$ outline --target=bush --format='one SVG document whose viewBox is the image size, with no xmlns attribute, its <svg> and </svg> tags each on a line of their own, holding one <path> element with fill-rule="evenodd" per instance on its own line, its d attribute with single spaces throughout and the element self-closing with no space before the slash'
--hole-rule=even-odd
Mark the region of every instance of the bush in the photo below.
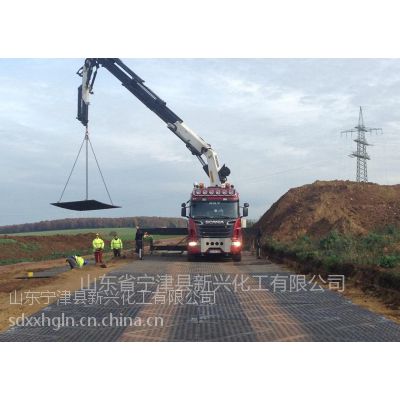
<svg viewBox="0 0 400 400">
<path fill-rule="evenodd" d="M 375 233 L 371 233 L 362 239 L 362 243 L 368 248 L 373 249 L 379 248 L 385 245 L 388 241 L 388 239 L 383 235 L 382 235 Z"/>
<path fill-rule="evenodd" d="M 378 265 L 384 268 L 393 268 L 397 266 L 400 262 L 400 257 L 395 255 L 383 255 L 380 259 L 378 263 Z"/>
<path fill-rule="evenodd" d="M 342 263 L 344 261 L 338 255 L 334 254 L 333 254 L 325 257 L 323 261 L 325 265 L 329 267 L 329 268 L 333 266 L 337 266 L 337 265 Z"/>
<path fill-rule="evenodd" d="M 335 229 L 334 231 L 330 232 L 324 239 L 320 240 L 319 245 L 320 248 L 326 251 L 335 251 L 337 252 L 344 251 L 350 248 L 351 244 L 351 240 L 345 236 L 344 235 L 340 235 Z"/>
<path fill-rule="evenodd" d="M 311 245 L 312 243 L 311 238 L 309 236 L 305 235 L 301 237 L 298 240 L 299 243 L 307 245 Z"/>
<path fill-rule="evenodd" d="M 315 251 L 308 251 L 300 250 L 295 253 L 295 256 L 301 261 L 312 261 L 318 259 L 318 253 Z"/>
<path fill-rule="evenodd" d="M 392 225 L 389 225 L 385 227 L 383 231 L 384 234 L 393 235 L 394 235 L 399 233 L 398 227 L 397 229 L 396 227 Z"/>
<path fill-rule="evenodd" d="M 399 290 L 400 292 L 400 275 L 397 273 L 393 271 L 383 271 L 382 273 L 378 275 L 378 285 L 384 287 L 391 289 Z"/>
</svg>

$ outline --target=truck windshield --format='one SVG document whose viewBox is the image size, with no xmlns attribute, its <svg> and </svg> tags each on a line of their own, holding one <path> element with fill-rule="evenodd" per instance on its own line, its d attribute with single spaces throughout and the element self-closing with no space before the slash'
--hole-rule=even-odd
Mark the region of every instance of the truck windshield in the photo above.
<svg viewBox="0 0 400 400">
<path fill-rule="evenodd" d="M 196 218 L 230 218 L 234 219 L 239 217 L 239 213 L 238 202 L 209 201 L 207 202 L 204 201 L 200 202 L 192 202 L 191 207 L 191 217 Z"/>
</svg>

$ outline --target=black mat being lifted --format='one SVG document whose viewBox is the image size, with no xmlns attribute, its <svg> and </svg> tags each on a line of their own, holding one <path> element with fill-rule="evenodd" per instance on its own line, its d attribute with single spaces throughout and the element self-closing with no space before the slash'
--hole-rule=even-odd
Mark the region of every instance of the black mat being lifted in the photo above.
<svg viewBox="0 0 400 400">
<path fill-rule="evenodd" d="M 106 209 L 117 208 L 122 208 L 119 206 L 117 206 L 104 203 L 94 200 L 81 200 L 83 201 L 63 202 L 52 203 L 50 204 L 61 208 L 77 211 L 86 211 Z"/>
</svg>

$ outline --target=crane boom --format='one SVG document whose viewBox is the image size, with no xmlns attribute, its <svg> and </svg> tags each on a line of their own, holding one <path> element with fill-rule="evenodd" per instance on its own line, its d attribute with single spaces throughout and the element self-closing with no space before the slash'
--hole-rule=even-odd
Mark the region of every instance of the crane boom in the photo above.
<svg viewBox="0 0 400 400">
<path fill-rule="evenodd" d="M 77 72 L 82 78 L 82 84 L 78 89 L 78 111 L 77 118 L 84 126 L 88 126 L 88 115 L 90 94 L 93 94 L 93 87 L 97 74 L 98 68 L 102 66 L 106 69 L 121 82 L 123 86 L 127 89 L 147 107 L 166 123 L 168 128 L 179 138 L 184 142 L 186 146 L 199 160 L 204 170 L 209 177 L 211 186 L 218 186 L 225 182 L 230 173 L 230 169 L 224 165 L 220 168 L 217 154 L 207 142 L 187 126 L 180 117 L 167 107 L 166 102 L 162 99 L 143 83 L 146 82 L 136 74 L 118 58 L 87 58 L 82 68 Z M 204 154 L 206 161 L 202 158 Z"/>
</svg>

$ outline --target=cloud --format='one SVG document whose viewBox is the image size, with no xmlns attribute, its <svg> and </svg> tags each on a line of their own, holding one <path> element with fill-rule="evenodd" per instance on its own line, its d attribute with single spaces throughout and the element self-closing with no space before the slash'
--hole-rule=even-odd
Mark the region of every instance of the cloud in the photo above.
<svg viewBox="0 0 400 400">
<path fill-rule="evenodd" d="M 316 179 L 354 178 L 355 162 L 347 156 L 354 148 L 351 138 L 340 137 L 340 131 L 356 126 L 359 105 L 365 106 L 365 124 L 384 128 L 383 137 L 371 137 L 369 175 L 372 181 L 395 184 L 398 180 L 398 156 L 400 121 L 400 60 L 276 60 L 272 59 L 168 60 L 124 60 L 189 126 L 214 147 L 221 161 L 232 169 L 232 178 L 245 200 L 252 204 L 250 217 L 254 218 L 260 215 L 290 187 L 309 183 Z M 84 129 L 76 119 L 76 89 L 81 80 L 74 74 L 84 60 L 4 60 L 0 61 L 0 144 L 2 151 L 0 162 L 0 182 L 2 189 L 0 224 L 23 222 L 74 215 L 51 207 L 48 203 L 58 198 L 83 138 Z M 96 215 L 179 215 L 179 203 L 187 199 L 193 181 L 205 180 L 205 175 L 197 159 L 190 154 L 183 143 L 166 128 L 166 124 L 146 108 L 109 73 L 102 69 L 98 75 L 90 112 L 90 136 L 114 201 L 123 205 L 123 209 Z M 66 195 L 73 200 L 84 194 L 83 157 L 78 163 Z M 91 193 L 101 200 L 106 195 L 92 158 L 90 168 Z"/>
</svg>

